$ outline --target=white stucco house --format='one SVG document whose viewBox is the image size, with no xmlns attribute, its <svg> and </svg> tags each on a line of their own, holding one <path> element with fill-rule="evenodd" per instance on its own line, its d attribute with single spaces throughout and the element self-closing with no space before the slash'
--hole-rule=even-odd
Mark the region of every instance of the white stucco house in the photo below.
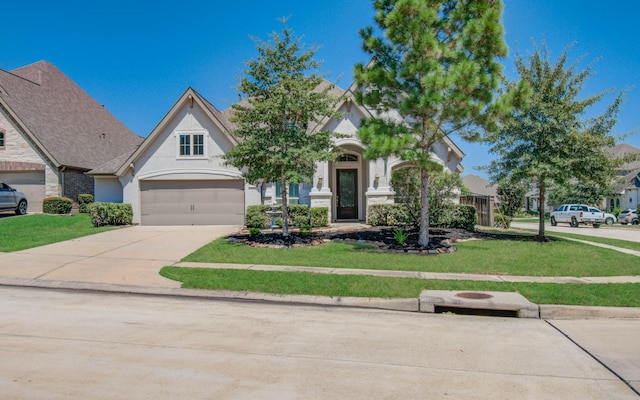
<svg viewBox="0 0 640 400">
<path fill-rule="evenodd" d="M 192 88 L 188 88 L 135 152 L 128 156 L 115 159 L 90 172 L 95 180 L 95 200 L 131 203 L 134 213 L 133 222 L 148 225 L 243 224 L 246 206 L 279 203 L 280 188 L 277 183 L 252 185 L 244 181 L 241 171 L 224 163 L 223 155 L 237 143 L 229 117 L 232 110 L 219 111 Z M 334 143 L 343 151 L 336 162 L 317 162 L 316 171 L 309 184 L 294 185 L 290 188 L 291 202 L 328 208 L 330 221 L 366 221 L 367 207 L 372 204 L 393 203 L 394 193 L 390 185 L 392 171 L 407 164 L 396 158 L 369 160 L 363 158 L 364 147 L 357 137 L 356 133 L 362 119 L 371 115 L 371 111 L 355 103 L 352 88 L 345 90 L 336 88 L 334 94 L 343 100 L 336 106 L 343 115 L 338 119 L 330 119 L 311 129 L 329 129 L 344 135 Z M 433 158 L 451 172 L 463 172 L 461 161 L 465 154 L 447 137 L 433 148 Z"/>
</svg>

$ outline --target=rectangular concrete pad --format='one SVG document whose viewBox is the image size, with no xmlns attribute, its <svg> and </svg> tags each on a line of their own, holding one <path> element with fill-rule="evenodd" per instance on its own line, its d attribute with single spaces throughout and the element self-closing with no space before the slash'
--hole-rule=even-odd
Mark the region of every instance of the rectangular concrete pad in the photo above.
<svg viewBox="0 0 640 400">
<path fill-rule="evenodd" d="M 523 318 L 539 318 L 539 306 L 529 301 L 519 293 L 511 292 L 480 292 L 458 291 L 432 290 L 423 290 L 420 296 L 420 311 L 427 313 L 434 313 L 438 307 L 498 311 L 509 311 L 516 312 L 518 317 Z M 476 297 L 488 297 L 486 298 L 474 298 Z"/>
</svg>

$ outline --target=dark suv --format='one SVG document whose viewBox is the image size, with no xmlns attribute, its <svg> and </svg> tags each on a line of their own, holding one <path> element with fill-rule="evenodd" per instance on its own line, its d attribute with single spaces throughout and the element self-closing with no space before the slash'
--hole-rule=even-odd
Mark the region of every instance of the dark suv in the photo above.
<svg viewBox="0 0 640 400">
<path fill-rule="evenodd" d="M 638 211 L 635 209 L 625 209 L 619 214 L 618 219 L 619 222 L 624 225 L 630 223 L 633 225 L 638 225 L 640 220 L 639 219 Z"/>
</svg>

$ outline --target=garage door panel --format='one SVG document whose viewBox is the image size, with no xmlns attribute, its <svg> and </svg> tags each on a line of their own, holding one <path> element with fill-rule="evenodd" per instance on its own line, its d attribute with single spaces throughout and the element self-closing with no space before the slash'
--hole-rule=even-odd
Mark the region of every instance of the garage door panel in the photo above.
<svg viewBox="0 0 640 400">
<path fill-rule="evenodd" d="M 147 225 L 230 225 L 244 224 L 244 182 L 240 180 L 224 181 L 141 181 L 141 208 L 142 224 Z"/>
<path fill-rule="evenodd" d="M 24 193 L 28 202 L 28 212 L 42 212 L 42 202 L 45 197 L 45 176 L 44 171 L 13 171 L 11 172 L 0 172 L 0 181 L 4 182 L 19 191 Z"/>
</svg>

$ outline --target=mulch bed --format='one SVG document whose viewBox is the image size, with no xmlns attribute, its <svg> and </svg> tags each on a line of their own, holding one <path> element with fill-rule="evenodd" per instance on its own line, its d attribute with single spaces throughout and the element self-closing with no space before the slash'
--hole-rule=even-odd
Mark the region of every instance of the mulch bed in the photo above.
<svg viewBox="0 0 640 400">
<path fill-rule="evenodd" d="M 360 243 L 373 243 L 382 251 L 397 253 L 419 254 L 421 255 L 454 253 L 457 249 L 454 243 L 466 240 L 486 240 L 497 239 L 534 241 L 536 236 L 524 236 L 476 231 L 469 231 L 462 229 L 442 229 L 438 228 L 430 229 L 429 244 L 426 248 L 418 245 L 418 229 L 408 229 L 404 231 L 408 236 L 406 241 L 402 246 L 397 242 L 394 235 L 395 227 L 363 227 L 362 229 L 338 230 L 325 229 L 313 231 L 310 235 L 304 235 L 294 231 L 290 231 L 290 235 L 285 237 L 279 232 L 265 232 L 261 235 L 251 235 L 244 233 L 229 236 L 228 240 L 257 247 L 280 248 L 318 245 L 332 241 L 340 241 Z"/>
</svg>

